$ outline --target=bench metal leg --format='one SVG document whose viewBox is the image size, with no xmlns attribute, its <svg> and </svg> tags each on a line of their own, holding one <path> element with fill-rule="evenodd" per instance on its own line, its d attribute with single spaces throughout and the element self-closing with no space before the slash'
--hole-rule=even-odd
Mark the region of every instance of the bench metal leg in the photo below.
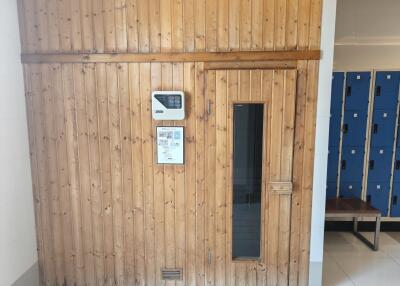
<svg viewBox="0 0 400 286">
<path fill-rule="evenodd" d="M 357 217 L 353 217 L 353 234 L 364 243 L 373 250 L 378 252 L 379 246 L 380 226 L 381 217 L 380 215 L 376 217 L 376 224 L 374 238 L 374 243 L 372 243 L 366 238 L 361 234 L 358 231 L 358 219 Z"/>
</svg>

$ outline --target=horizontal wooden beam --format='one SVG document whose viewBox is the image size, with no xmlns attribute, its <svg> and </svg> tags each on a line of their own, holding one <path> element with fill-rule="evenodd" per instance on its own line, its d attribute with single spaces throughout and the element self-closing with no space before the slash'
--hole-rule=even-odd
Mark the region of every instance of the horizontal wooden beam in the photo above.
<svg viewBox="0 0 400 286">
<path fill-rule="evenodd" d="M 107 54 L 72 54 L 68 53 L 52 54 L 22 54 L 21 59 L 23 63 L 30 63 L 34 64 L 47 63 L 121 63 L 172 62 L 236 62 L 245 61 L 249 62 L 260 61 L 286 61 L 309 60 L 320 60 L 320 50 L 303 50 L 301 51 L 256 51 L 234 52 L 205 52 L 183 53 L 129 53 Z"/>
<path fill-rule="evenodd" d="M 268 69 L 272 70 L 285 69 L 297 69 L 297 61 L 238 61 L 236 62 L 207 62 L 203 65 L 205 70 L 220 70 L 241 69 Z"/>
</svg>

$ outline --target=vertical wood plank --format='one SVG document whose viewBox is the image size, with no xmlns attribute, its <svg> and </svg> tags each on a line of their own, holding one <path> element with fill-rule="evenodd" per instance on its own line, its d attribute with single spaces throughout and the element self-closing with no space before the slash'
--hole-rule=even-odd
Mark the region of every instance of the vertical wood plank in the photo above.
<svg viewBox="0 0 400 286">
<path fill-rule="evenodd" d="M 213 0 L 206 0 L 205 21 L 205 39 L 206 47 L 207 51 L 211 52 L 215 52 L 217 48 L 217 18 L 218 8 L 217 1 Z"/>
<path fill-rule="evenodd" d="M 104 45 L 105 52 L 116 52 L 116 36 L 115 15 L 115 6 L 114 1 L 110 0 L 102 0 L 103 6 L 103 11 L 104 33 L 105 47 Z"/>
<path fill-rule="evenodd" d="M 93 31 L 93 38 L 94 52 L 102 53 L 106 50 L 104 49 L 105 43 L 105 37 L 103 12 L 103 1 L 96 0 L 92 0 L 92 9 Z"/>
<path fill-rule="evenodd" d="M 217 1 L 218 6 L 217 9 L 217 43 L 218 43 L 217 47 L 219 51 L 227 51 L 229 46 L 229 0 L 220 0 L 222 1 Z"/>
<path fill-rule="evenodd" d="M 172 165 L 164 165 L 164 197 L 165 219 L 165 262 L 165 266 L 174 268 L 176 265 L 176 254 L 175 221 L 175 210 L 176 206 L 175 195 L 176 188 L 175 181 L 175 167 Z M 173 67 L 171 63 L 162 64 L 162 90 L 173 90 Z M 174 122 L 164 121 L 164 126 L 172 126 Z M 175 285 L 175 281 L 166 281 L 165 285 Z"/>
<path fill-rule="evenodd" d="M 39 170 L 38 166 L 39 154 L 38 137 L 37 139 L 36 129 L 38 125 L 35 120 L 35 104 L 36 96 L 33 80 L 37 80 L 35 73 L 36 69 L 29 66 L 25 65 L 24 70 L 25 92 L 27 111 L 29 138 L 30 155 L 32 182 L 33 197 L 35 209 L 35 214 L 37 246 L 39 270 L 39 282 L 43 284 L 44 282 L 44 265 L 45 261 L 44 252 L 44 242 L 43 223 L 41 214 L 42 208 L 40 197 Z"/>
<path fill-rule="evenodd" d="M 164 202 L 164 166 L 156 163 L 157 150 L 156 133 L 156 126 L 160 124 L 154 120 L 152 128 L 154 136 L 153 143 L 154 169 L 153 179 L 154 183 L 154 204 L 155 226 L 155 257 L 156 285 L 165 285 L 165 280 L 161 280 L 160 270 L 165 266 L 165 225 Z M 161 63 L 151 63 L 151 90 L 162 90 Z"/>
<path fill-rule="evenodd" d="M 252 29 L 252 0 L 241 0 L 241 4 L 240 9 L 241 12 L 240 17 L 240 50 L 244 51 L 246 50 L 250 50 L 251 46 L 252 32 L 251 27 Z"/>
<path fill-rule="evenodd" d="M 196 229 L 196 285 L 205 285 L 205 257 L 206 252 L 205 237 L 206 212 L 205 205 L 205 162 L 204 158 L 205 150 L 205 101 L 204 97 L 205 91 L 205 76 L 202 63 L 195 63 L 195 101 L 196 133 L 199 135 L 196 139 Z"/>
<path fill-rule="evenodd" d="M 319 49 L 320 47 L 321 24 L 322 10 L 322 1 L 320 0 L 312 0 L 311 4 L 310 19 L 309 41 L 309 49 Z"/>
<path fill-rule="evenodd" d="M 275 22 L 275 0 L 263 0 L 263 46 L 264 50 L 273 50 L 274 46 L 274 42 Z"/>
<path fill-rule="evenodd" d="M 298 49 L 300 50 L 304 50 L 308 48 L 309 38 L 308 40 L 309 35 L 310 25 L 310 14 L 311 0 L 297 0 L 299 1 L 298 12 Z"/>
<path fill-rule="evenodd" d="M 28 52 L 27 30 L 25 14 L 25 7 L 24 0 L 17 0 L 18 21 L 19 26 L 19 30 L 21 46 L 21 52 Z"/>
<path fill-rule="evenodd" d="M 139 48 L 138 29 L 138 18 L 137 1 L 139 0 L 126 0 L 127 10 L 127 34 L 128 48 L 128 52 L 137 52 Z"/>
<path fill-rule="evenodd" d="M 109 116 L 107 79 L 106 64 L 96 64 L 96 90 L 98 98 L 98 112 L 99 116 L 98 121 L 99 127 L 100 149 L 101 182 L 101 189 L 103 197 L 103 229 L 104 251 L 104 258 L 105 270 L 104 285 L 111 285 L 115 282 L 114 275 L 114 254 L 113 256 L 114 249 L 113 226 L 113 211 L 111 185 L 111 166 Z"/>
<path fill-rule="evenodd" d="M 184 80 L 185 102 L 187 113 L 187 120 L 185 132 L 186 145 L 185 152 L 185 184 L 184 188 L 186 193 L 185 217 L 186 221 L 186 254 L 185 277 L 186 285 L 196 285 L 196 202 L 196 138 L 197 140 L 196 130 L 195 81 L 195 63 L 184 63 Z"/>
<path fill-rule="evenodd" d="M 73 283 L 75 278 L 74 269 L 73 237 L 72 234 L 72 219 L 70 193 L 70 187 L 67 150 L 66 133 L 66 121 L 64 99 L 64 95 L 65 89 L 63 84 L 67 84 L 67 86 L 72 86 L 72 83 L 67 82 L 72 80 L 72 77 L 62 74 L 62 66 L 57 64 L 54 77 L 55 107 L 55 118 L 57 142 L 57 165 L 59 181 L 60 195 L 60 206 L 62 214 L 62 221 L 64 245 L 64 252 L 65 282 L 68 284 Z"/>
<path fill-rule="evenodd" d="M 227 119 L 227 147 L 226 151 L 227 161 L 226 175 L 227 179 L 226 208 L 226 264 L 226 285 L 235 285 L 235 263 L 232 262 L 233 232 L 232 226 L 233 212 L 233 139 L 233 105 L 238 98 L 238 89 L 239 85 L 238 78 L 239 72 L 236 70 L 228 70 L 227 74 L 228 102 Z"/>
<path fill-rule="evenodd" d="M 63 283 L 65 275 L 64 272 L 64 246 L 60 205 L 60 189 L 58 173 L 57 146 L 57 137 L 55 122 L 55 115 L 54 111 L 55 103 L 55 96 L 61 89 L 61 81 L 58 81 L 59 78 L 55 77 L 54 71 L 56 70 L 56 67 L 50 66 L 42 66 L 42 87 L 48 91 L 44 93 L 44 110 L 46 125 L 46 136 L 48 140 L 47 150 L 49 169 L 48 175 L 51 204 L 50 208 L 52 216 L 52 235 L 53 241 L 56 283 Z"/>
<path fill-rule="evenodd" d="M 118 52 L 126 52 L 127 50 L 128 45 L 127 36 L 127 1 L 125 0 L 115 0 L 115 16 L 116 38 L 116 48 Z"/>
<path fill-rule="evenodd" d="M 35 11 L 34 15 L 36 18 L 36 23 L 35 27 L 37 31 L 38 51 L 41 52 L 46 52 L 48 49 L 49 44 L 49 40 L 48 36 L 49 36 L 47 13 L 46 0 L 35 0 Z"/>
<path fill-rule="evenodd" d="M 252 14 L 251 23 L 252 29 L 251 27 L 252 32 L 251 34 L 252 38 L 251 42 L 252 46 L 251 45 L 252 50 L 262 50 L 263 44 L 263 1 L 265 0 L 252 0 Z"/>
<path fill-rule="evenodd" d="M 172 10 L 171 14 L 172 24 L 172 50 L 170 50 L 174 52 L 183 51 L 184 47 L 184 43 L 183 22 L 183 0 L 172 0 L 172 6 L 170 7 Z"/>
<path fill-rule="evenodd" d="M 241 0 L 229 0 L 229 49 L 235 51 L 239 50 L 240 46 L 240 12 Z"/>
<path fill-rule="evenodd" d="M 132 138 L 131 131 L 132 127 L 131 110 L 131 105 L 128 64 L 120 63 L 118 71 L 118 87 L 120 102 L 121 134 L 122 174 L 123 206 L 123 211 L 124 221 L 123 225 L 124 231 L 124 251 L 123 255 L 124 259 L 124 280 L 126 284 L 134 284 L 134 247 L 133 243 L 134 239 L 134 228 L 133 221 L 134 217 L 133 202 L 133 185 L 132 162 Z"/>
<path fill-rule="evenodd" d="M 149 16 L 151 20 L 150 23 L 150 48 L 151 52 L 160 52 L 161 48 L 161 31 L 160 10 L 160 0 L 150 0 L 149 3 Z"/>
<path fill-rule="evenodd" d="M 80 195 L 81 218 L 83 229 L 82 227 L 83 253 L 85 277 L 87 285 L 96 285 L 95 276 L 93 254 L 93 239 L 92 224 L 91 201 L 90 181 L 89 158 L 89 148 L 88 137 L 86 95 L 85 89 L 84 74 L 85 71 L 82 64 L 74 65 L 74 79 L 76 110 L 77 132 L 78 144 L 77 149 L 79 161 Z"/>
<path fill-rule="evenodd" d="M 173 0 L 164 0 L 160 1 L 160 6 L 161 24 L 162 22 L 161 29 L 161 52 L 167 52 L 171 50 L 171 46 L 172 42 L 171 38 L 172 36 L 172 26 L 171 1 Z"/>
<path fill-rule="evenodd" d="M 58 18 L 59 18 L 57 6 L 57 1 L 47 1 L 47 7 L 48 29 L 48 51 L 51 52 L 56 52 L 60 50 L 60 38 L 59 23 Z"/>
<path fill-rule="evenodd" d="M 85 72 L 85 89 L 87 97 L 87 113 L 88 129 L 89 151 L 90 184 L 91 190 L 91 203 L 93 234 L 93 249 L 95 276 L 97 284 L 103 283 L 105 279 L 104 268 L 104 252 L 103 229 L 103 204 L 101 178 L 100 134 L 99 127 L 98 99 L 96 95 L 101 93 L 98 89 L 101 85 L 97 80 L 95 66 L 94 64 L 88 64 L 84 66 Z"/>
<path fill-rule="evenodd" d="M 150 37 L 149 16 L 149 5 L 148 1 L 140 1 L 140 0 L 137 2 L 138 12 L 137 11 L 138 19 L 138 34 L 139 48 L 139 52 L 149 52 L 150 50 Z"/>
<path fill-rule="evenodd" d="M 176 267 L 179 268 L 185 269 L 186 255 L 186 225 L 185 206 L 186 202 L 185 183 L 185 165 L 176 165 L 175 168 L 175 243 Z M 183 63 L 173 63 L 173 90 L 183 90 L 184 86 L 184 67 Z M 182 280 L 176 281 L 176 285 L 186 285 L 185 274 Z M 178 126 L 183 126 L 185 129 L 186 122 L 180 122 L 173 125 Z"/>
<path fill-rule="evenodd" d="M 92 4 L 92 0 L 80 0 L 81 19 L 82 27 L 82 45 L 83 51 L 88 52 L 92 52 L 94 48 L 94 36 L 93 23 Z M 95 1 L 98 2 L 102 2 L 100 1 Z"/>
<path fill-rule="evenodd" d="M 206 30 L 205 26 L 206 16 L 206 0 L 196 0 L 195 5 L 195 11 L 196 11 L 194 20 L 195 30 L 195 50 L 198 51 L 204 51 L 206 48 Z"/>
<path fill-rule="evenodd" d="M 145 222 L 144 226 L 145 230 L 145 251 L 146 283 L 153 284 L 155 283 L 155 245 L 154 243 L 155 239 L 154 204 L 153 181 L 153 164 L 154 160 L 153 155 L 153 136 L 151 114 L 151 78 L 150 63 L 140 64 L 140 90 L 142 106 L 141 112 L 142 120 L 142 132 L 143 172 L 143 187 L 145 207 Z"/>
<path fill-rule="evenodd" d="M 81 13 L 80 0 L 72 0 L 70 1 L 71 9 L 71 17 L 69 20 L 71 23 L 71 32 L 72 46 L 72 50 L 76 52 L 81 51 L 83 46 L 82 33 Z"/>
<path fill-rule="evenodd" d="M 206 78 L 207 82 L 206 99 L 207 100 L 206 104 L 209 108 L 207 116 L 207 120 L 206 147 L 207 151 L 206 162 L 207 174 L 205 184 L 206 182 L 206 219 L 207 217 L 206 226 L 206 250 L 208 258 L 208 262 L 206 266 L 206 281 L 207 285 L 215 285 L 215 268 L 216 264 L 215 233 L 215 188 L 216 174 L 215 176 L 216 168 L 215 160 L 216 150 L 216 75 L 216 71 L 208 71 Z"/>
<path fill-rule="evenodd" d="M 111 188 L 113 228 L 113 238 L 114 242 L 113 249 L 115 273 L 115 279 L 118 286 L 124 283 L 124 262 L 123 253 L 124 249 L 123 238 L 123 204 L 122 181 L 122 175 L 120 131 L 119 96 L 118 90 L 119 86 L 117 69 L 120 67 L 115 64 L 106 64 L 108 105 L 109 109 L 109 122 L 110 144 L 111 168 Z"/>
<path fill-rule="evenodd" d="M 285 38 L 286 24 L 286 1 L 288 0 L 276 0 L 275 3 L 275 25 L 274 40 L 274 44 L 275 50 L 284 50 L 286 37 Z"/>
<path fill-rule="evenodd" d="M 300 0 L 287 0 L 286 25 L 286 49 L 289 50 L 295 50 L 297 47 L 297 43 L 298 21 L 298 1 Z"/>
<path fill-rule="evenodd" d="M 184 13 L 183 11 L 184 19 L 184 24 L 183 22 L 184 28 L 184 50 L 187 52 L 194 52 L 195 48 L 195 16 L 198 12 L 199 11 L 195 11 L 195 6 L 196 0 L 183 0 L 183 5 Z"/>
<path fill-rule="evenodd" d="M 135 269 L 135 285 L 145 285 L 145 251 L 144 210 L 143 174 L 143 167 L 141 162 L 143 161 L 142 144 L 142 104 L 141 97 L 140 74 L 140 68 L 139 64 L 134 63 L 129 65 L 129 76 L 131 84 L 131 98 L 132 120 L 132 135 L 133 139 L 132 144 L 132 158 L 134 201 L 134 229 Z"/>
<path fill-rule="evenodd" d="M 215 281 L 215 285 L 225 285 L 226 257 L 226 195 L 227 177 L 226 179 L 227 155 L 226 151 L 227 149 L 227 71 L 216 71 L 216 104 L 215 108 L 216 134 L 216 155 L 215 160 L 216 180 L 214 188 L 215 188 L 215 198 L 210 198 L 210 200 L 215 200 Z"/>
<path fill-rule="evenodd" d="M 73 247 L 75 258 L 74 262 L 76 282 L 78 284 L 85 284 L 84 265 L 82 231 L 81 213 L 80 190 L 79 156 L 77 147 L 78 145 L 78 135 L 76 113 L 76 103 L 74 83 L 74 66 L 69 64 L 67 65 L 63 65 L 63 89 L 65 110 L 66 122 L 66 132 L 67 150 L 70 187 L 71 203 L 72 217 Z"/>
</svg>

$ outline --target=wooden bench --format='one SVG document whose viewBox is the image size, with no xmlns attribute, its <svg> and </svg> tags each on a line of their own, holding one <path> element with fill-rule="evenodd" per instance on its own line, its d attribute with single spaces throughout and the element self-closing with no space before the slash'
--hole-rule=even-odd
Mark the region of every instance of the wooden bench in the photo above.
<svg viewBox="0 0 400 286">
<path fill-rule="evenodd" d="M 373 250 L 377 251 L 379 247 L 379 240 L 380 228 L 381 214 L 379 211 L 363 201 L 359 199 L 347 199 L 340 198 L 336 199 L 328 199 L 326 202 L 326 218 L 353 218 L 353 234 Z M 372 216 L 376 221 L 375 233 L 374 238 L 374 243 L 372 243 L 366 238 L 358 232 L 358 218 L 367 218 Z"/>
</svg>

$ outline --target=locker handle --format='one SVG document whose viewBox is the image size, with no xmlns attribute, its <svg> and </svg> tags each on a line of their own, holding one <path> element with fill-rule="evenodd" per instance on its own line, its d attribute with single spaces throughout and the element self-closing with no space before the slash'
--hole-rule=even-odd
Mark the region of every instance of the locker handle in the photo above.
<svg viewBox="0 0 400 286">
<path fill-rule="evenodd" d="M 345 135 L 348 131 L 348 124 L 344 124 L 342 130 L 343 128 L 343 132 Z"/>
<path fill-rule="evenodd" d="M 370 170 L 374 169 L 374 160 L 370 160 L 369 163 L 369 168 Z"/>
<path fill-rule="evenodd" d="M 393 205 L 397 205 L 397 202 L 398 198 L 399 197 L 395 196 L 393 198 Z"/>
<path fill-rule="evenodd" d="M 376 96 L 381 96 L 381 86 L 377 86 L 376 91 Z"/>
<path fill-rule="evenodd" d="M 346 169 L 346 160 L 342 160 L 341 165 L 341 169 L 344 170 Z"/>
<path fill-rule="evenodd" d="M 371 195 L 367 195 L 367 202 L 370 203 L 371 201 Z"/>
<path fill-rule="evenodd" d="M 400 160 L 396 160 L 395 167 L 397 170 L 400 169 Z"/>
<path fill-rule="evenodd" d="M 348 86 L 346 90 L 346 96 L 351 96 L 351 86 Z"/>
<path fill-rule="evenodd" d="M 374 124 L 373 127 L 373 133 L 376 134 L 378 133 L 378 124 Z"/>
</svg>

